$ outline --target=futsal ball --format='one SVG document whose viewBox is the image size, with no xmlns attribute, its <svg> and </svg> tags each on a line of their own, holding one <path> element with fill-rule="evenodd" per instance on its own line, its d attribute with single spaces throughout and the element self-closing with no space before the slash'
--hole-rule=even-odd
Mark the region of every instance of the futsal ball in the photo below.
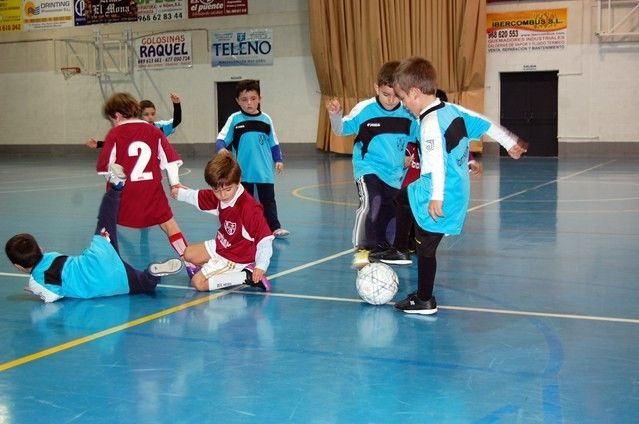
<svg viewBox="0 0 639 424">
<path fill-rule="evenodd" d="M 370 304 L 377 305 L 385 304 L 391 300 L 397 292 L 399 287 L 398 276 L 390 266 L 383 263 L 375 262 L 365 266 L 358 271 L 356 282 L 356 286 L 359 296 L 366 302 Z"/>
</svg>

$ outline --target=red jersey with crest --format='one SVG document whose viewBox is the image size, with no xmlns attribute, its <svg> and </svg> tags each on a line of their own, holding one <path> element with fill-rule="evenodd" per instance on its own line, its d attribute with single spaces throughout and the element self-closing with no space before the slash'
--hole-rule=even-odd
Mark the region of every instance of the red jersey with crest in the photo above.
<svg viewBox="0 0 639 424">
<path fill-rule="evenodd" d="M 178 154 L 173 148 L 161 130 L 146 122 L 138 119 L 132 119 L 123 122 L 113 128 L 108 132 L 104 141 L 104 145 L 97 162 L 96 169 L 99 174 L 107 174 L 111 163 L 116 163 L 122 166 L 127 176 L 127 180 L 122 192 L 118 220 L 118 224 L 135 228 L 145 228 L 163 223 L 174 217 L 162 184 L 162 171 L 168 163 L 177 162 L 178 167 L 182 162 Z"/>
<path fill-rule="evenodd" d="M 197 191 L 197 206 L 200 210 L 218 215 L 220 224 L 216 237 L 216 253 L 228 260 L 238 263 L 250 263 L 255 261 L 257 243 L 261 240 L 273 235 L 264 216 L 263 207 L 247 192 L 243 191 L 232 204 L 221 204 L 211 189 Z"/>
</svg>

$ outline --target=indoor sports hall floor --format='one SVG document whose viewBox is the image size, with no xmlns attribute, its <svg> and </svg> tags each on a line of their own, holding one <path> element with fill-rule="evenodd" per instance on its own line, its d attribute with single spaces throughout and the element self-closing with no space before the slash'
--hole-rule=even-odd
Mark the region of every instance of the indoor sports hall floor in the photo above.
<svg viewBox="0 0 639 424">
<path fill-rule="evenodd" d="M 27 279 L 14 269 L 3 254 L 0 267 L 0 423 L 171 423 L 184 422 L 235 423 L 445 423 L 631 423 L 639 416 L 639 173 L 636 158 L 524 158 L 519 161 L 483 156 L 484 176 L 473 179 L 471 206 L 463 235 L 444 239 L 438 253 L 438 271 L 435 292 L 441 310 L 435 317 L 409 316 L 395 311 L 391 305 L 375 307 L 358 301 L 351 262 L 351 233 L 357 201 L 349 157 L 319 153 L 308 156 L 291 156 L 276 186 L 280 219 L 291 232 L 289 240 L 277 240 L 269 271 L 274 292 L 267 294 L 247 288 L 201 294 L 190 290 L 185 272 L 165 279 L 155 296 L 120 296 L 83 301 L 67 299 L 48 305 L 22 291 Z M 0 240 L 19 232 L 32 232 L 47 249 L 75 255 L 86 246 L 93 229 L 104 180 L 94 174 L 94 159 L 0 158 Z M 139 267 L 173 254 L 161 230 L 121 230 L 122 256 Z M 193 242 L 212 237 L 218 221 L 187 205 L 171 203 L 184 234 Z M 203 187 L 202 168 L 207 158 L 185 158 L 182 182 L 192 187 Z M 415 288 L 416 265 L 396 269 L 401 280 L 397 301 Z"/>
</svg>

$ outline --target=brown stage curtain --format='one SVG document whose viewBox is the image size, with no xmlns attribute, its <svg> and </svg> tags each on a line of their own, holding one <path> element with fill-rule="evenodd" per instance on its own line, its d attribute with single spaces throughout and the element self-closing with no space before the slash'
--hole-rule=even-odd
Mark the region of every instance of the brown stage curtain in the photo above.
<svg viewBox="0 0 639 424">
<path fill-rule="evenodd" d="M 485 57 L 486 0 L 309 0 L 309 8 L 311 48 L 321 92 L 321 100 L 316 145 L 318 149 L 341 153 L 352 153 L 353 137 L 337 137 L 332 133 L 324 102 L 333 97 L 338 98 L 346 114 L 356 103 L 374 95 L 373 85 L 379 67 L 388 60 L 399 60 L 416 55 L 425 57 L 431 61 L 438 71 L 438 86 L 448 93 L 449 100 L 480 112 L 483 108 Z"/>
</svg>

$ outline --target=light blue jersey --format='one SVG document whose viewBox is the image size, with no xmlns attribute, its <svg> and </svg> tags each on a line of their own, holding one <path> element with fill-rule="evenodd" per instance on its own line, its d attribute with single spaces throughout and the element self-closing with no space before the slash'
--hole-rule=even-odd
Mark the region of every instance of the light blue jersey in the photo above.
<svg viewBox="0 0 639 424">
<path fill-rule="evenodd" d="M 161 130 L 164 134 L 167 137 L 171 135 L 175 132 L 175 128 L 173 126 L 173 119 L 168 120 L 154 121 L 153 125 Z"/>
<path fill-rule="evenodd" d="M 109 241 L 98 235 L 94 235 L 89 247 L 78 256 L 69 256 L 63 264 L 60 272 L 54 274 L 60 277 L 59 284 L 51 284 L 44 281 L 51 281 L 51 277 L 48 276 L 56 259 L 63 256 L 59 253 L 53 252 L 45 253 L 42 259 L 33 268 L 31 274 L 30 285 L 37 284 L 44 290 L 44 294 L 38 293 L 46 301 L 53 301 L 62 297 L 83 298 L 90 298 L 123 294 L 129 293 L 129 286 L 126 272 L 123 262 Z"/>
<path fill-rule="evenodd" d="M 417 121 L 400 103 L 394 110 L 387 110 L 379 103 L 378 98 L 374 97 L 357 104 L 348 115 L 343 118 L 341 128 L 335 128 L 337 135 L 357 135 L 354 143 L 352 160 L 355 181 L 366 174 L 373 174 L 380 178 L 386 184 L 394 188 L 400 188 L 405 174 L 404 162 L 406 145 L 411 141 L 416 141 L 418 137 L 419 126 Z"/>
<path fill-rule="evenodd" d="M 282 155 L 279 143 L 270 117 L 266 114 L 261 112 L 255 115 L 247 114 L 239 110 L 231 115 L 217 137 L 218 145 L 221 141 L 226 148 L 232 149 L 236 156 L 242 172 L 242 181 L 248 183 L 274 183 L 275 162 L 282 162 Z"/>
<path fill-rule="evenodd" d="M 444 103 L 437 99 L 420 114 L 421 177 L 407 187 L 411 209 L 418 225 L 427 231 L 452 235 L 460 234 L 464 224 L 470 198 L 470 184 L 468 168 L 469 142 L 485 134 L 497 141 L 509 151 L 516 143 L 516 137 L 501 127 L 491 122 L 488 118 L 455 104 Z M 442 200 L 444 217 L 439 217 L 435 222 L 428 213 L 428 205 L 431 200 Z"/>
</svg>

